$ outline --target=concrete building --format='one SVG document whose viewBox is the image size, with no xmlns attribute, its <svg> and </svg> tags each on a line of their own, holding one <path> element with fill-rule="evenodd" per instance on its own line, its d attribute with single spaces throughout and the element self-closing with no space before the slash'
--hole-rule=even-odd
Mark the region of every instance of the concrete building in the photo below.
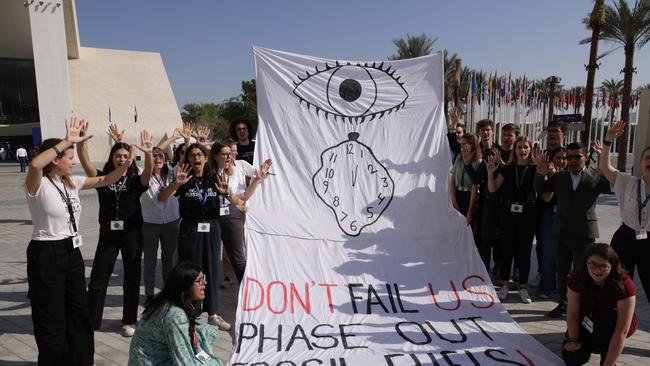
<svg viewBox="0 0 650 366">
<path fill-rule="evenodd" d="M 109 122 L 109 107 L 112 121 L 124 128 L 127 142 L 135 142 L 140 130 L 147 129 L 157 142 L 182 124 L 179 110 L 159 53 L 116 50 L 81 47 L 74 0 L 1 0 L 0 5 L 0 146 L 14 152 L 18 144 L 36 147 L 44 138 L 65 136 L 64 120 L 72 115 L 91 121 L 90 132 L 95 136 L 89 143 L 91 158 L 97 161 L 106 160 L 111 142 L 106 132 Z"/>
</svg>

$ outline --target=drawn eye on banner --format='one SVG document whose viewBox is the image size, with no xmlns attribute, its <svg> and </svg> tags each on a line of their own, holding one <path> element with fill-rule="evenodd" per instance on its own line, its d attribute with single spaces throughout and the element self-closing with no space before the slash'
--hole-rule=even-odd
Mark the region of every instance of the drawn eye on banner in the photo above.
<svg viewBox="0 0 650 366">
<path fill-rule="evenodd" d="M 391 65 L 384 69 L 384 63 L 360 64 L 353 64 L 349 63 L 342 65 L 336 60 L 334 67 L 325 62 L 325 68 L 321 70 L 316 65 L 314 74 L 307 71 L 304 77 L 298 76 L 299 81 L 294 82 L 295 87 L 293 93 L 300 99 L 300 103 L 305 102 L 308 108 L 314 107 L 317 115 L 322 111 L 326 117 L 330 117 L 359 124 L 376 118 L 380 118 L 404 107 L 409 95 L 399 77 L 395 77 L 395 70 L 391 70 Z"/>
<path fill-rule="evenodd" d="M 315 193 L 333 212 L 338 226 L 346 235 L 357 236 L 361 234 L 362 229 L 376 222 L 387 208 L 392 200 L 394 191 L 394 182 L 388 171 L 375 156 L 370 147 L 359 141 L 359 132 L 348 133 L 348 139 L 324 150 L 320 155 L 320 167 L 312 177 L 312 182 Z M 298 76 L 299 81 L 295 82 L 294 94 L 318 115 L 322 111 L 326 118 L 350 122 L 360 126 L 363 122 L 381 118 L 404 107 L 409 95 L 399 77 L 395 77 L 396 70 L 389 66 L 384 69 L 384 63 L 342 64 L 336 61 L 333 67 L 325 62 L 325 68 L 320 71 L 317 65 L 313 74 L 307 71 L 305 77 Z"/>
</svg>

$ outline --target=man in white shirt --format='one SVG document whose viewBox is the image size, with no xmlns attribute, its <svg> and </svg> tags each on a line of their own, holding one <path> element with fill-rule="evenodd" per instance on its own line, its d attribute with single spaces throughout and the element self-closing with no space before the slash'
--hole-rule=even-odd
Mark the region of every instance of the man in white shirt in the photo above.
<svg viewBox="0 0 650 366">
<path fill-rule="evenodd" d="M 27 157 L 28 157 L 27 151 L 24 147 L 24 145 L 20 145 L 20 146 L 16 151 L 16 157 L 20 164 L 21 170 L 22 173 L 26 172 L 27 161 Z"/>
</svg>

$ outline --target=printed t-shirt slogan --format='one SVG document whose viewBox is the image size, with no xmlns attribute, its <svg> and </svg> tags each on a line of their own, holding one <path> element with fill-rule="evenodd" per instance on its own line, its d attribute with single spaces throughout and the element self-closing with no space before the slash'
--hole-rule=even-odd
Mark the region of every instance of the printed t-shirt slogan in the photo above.
<svg viewBox="0 0 650 366">
<path fill-rule="evenodd" d="M 230 362 L 234 365 L 331 365 L 561 365 L 562 361 L 521 329 L 498 301 L 488 275 L 475 248 L 471 232 L 460 215 L 451 207 L 447 187 L 450 164 L 443 107 L 442 53 L 410 60 L 369 62 L 330 60 L 254 47 L 259 121 L 255 154 L 256 165 L 267 158 L 273 159 L 273 172 L 253 198 L 247 224 L 248 261 L 244 280 L 239 293 L 235 343 Z"/>
</svg>

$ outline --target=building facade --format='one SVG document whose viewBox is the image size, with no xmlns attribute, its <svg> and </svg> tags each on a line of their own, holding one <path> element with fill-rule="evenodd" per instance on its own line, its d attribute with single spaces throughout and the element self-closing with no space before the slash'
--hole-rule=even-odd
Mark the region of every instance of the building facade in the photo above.
<svg viewBox="0 0 650 366">
<path fill-rule="evenodd" d="M 27 147 L 36 146 L 44 139 L 51 137 L 63 137 L 65 133 L 64 121 L 72 115 L 91 121 L 90 132 L 94 137 L 89 144 L 91 158 L 96 161 L 104 161 L 112 144 L 106 132 L 109 122 L 118 123 L 125 131 L 127 142 L 135 142 L 140 131 L 147 128 L 157 143 L 182 124 L 179 111 L 160 53 L 117 50 L 81 47 L 74 0 L 35 1 L 31 0 L 2 0 L 0 4 L 0 146 L 11 152 L 21 144 Z"/>
</svg>

